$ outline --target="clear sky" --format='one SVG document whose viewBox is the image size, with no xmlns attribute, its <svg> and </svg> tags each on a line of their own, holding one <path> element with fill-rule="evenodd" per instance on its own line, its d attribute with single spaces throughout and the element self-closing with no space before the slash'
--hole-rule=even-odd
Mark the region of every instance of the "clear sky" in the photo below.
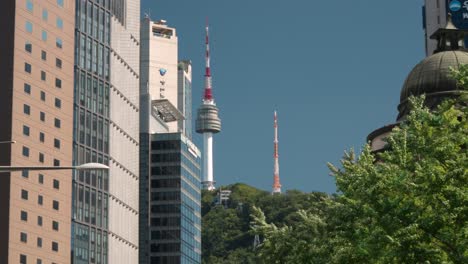
<svg viewBox="0 0 468 264">
<path fill-rule="evenodd" d="M 243 182 L 265 190 L 270 190 L 273 182 L 273 111 L 277 109 L 279 120 L 279 140 L 280 174 L 283 190 L 321 191 L 332 193 L 336 190 L 334 180 L 329 174 L 326 162 L 338 164 L 344 150 L 352 148 L 360 150 L 370 132 L 395 120 L 401 86 L 412 67 L 424 58 L 424 37 L 421 14 L 422 0 L 395 0 L 389 1 L 351 0 L 195 0 L 142 0 L 142 13 L 149 13 L 153 20 L 164 19 L 168 21 L 168 25 L 177 29 L 180 59 L 191 59 L 193 63 L 193 100 L 194 116 L 202 98 L 204 66 L 204 30 L 205 18 L 209 16 L 213 90 L 223 124 L 223 131 L 214 137 L 214 176 L 218 186 L 239 182 Z M 194 141 L 201 147 L 201 136 L 195 133 Z"/>
</svg>

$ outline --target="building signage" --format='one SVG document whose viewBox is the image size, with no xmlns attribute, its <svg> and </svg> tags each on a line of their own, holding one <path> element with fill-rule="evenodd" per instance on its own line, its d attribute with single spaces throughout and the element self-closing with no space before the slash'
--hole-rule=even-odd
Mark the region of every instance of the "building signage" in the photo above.
<svg viewBox="0 0 468 264">
<path fill-rule="evenodd" d="M 449 10 L 452 16 L 452 20 L 455 26 L 460 29 L 468 29 L 468 1 L 452 0 L 448 0 L 447 3 L 448 10 Z"/>
</svg>

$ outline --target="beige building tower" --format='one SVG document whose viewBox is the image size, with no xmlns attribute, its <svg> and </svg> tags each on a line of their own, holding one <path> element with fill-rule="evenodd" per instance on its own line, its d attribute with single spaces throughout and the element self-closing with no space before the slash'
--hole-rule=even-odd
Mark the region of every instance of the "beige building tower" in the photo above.
<svg viewBox="0 0 468 264">
<path fill-rule="evenodd" d="M 2 82 L 2 92 L 0 98 L 0 165 L 9 166 L 72 166 L 73 118 L 73 88 L 74 36 L 75 1 L 66 0 L 8 0 L 0 2 L 0 8 L 2 40 L 0 44 L 0 74 Z M 58 171 L 31 171 L 18 172 L 0 172 L 0 207 L 3 211 L 0 215 L 0 263 L 69 263 L 71 250 L 71 202 L 72 172 L 68 170 Z M 7 141 L 17 141 L 13 145 Z"/>
<path fill-rule="evenodd" d="M 178 104 L 178 42 L 176 29 L 167 26 L 166 20 L 152 21 L 148 18 L 141 20 L 141 77 L 140 92 L 142 95 L 149 92 L 150 98 L 153 105 L 158 105 L 158 109 L 162 111 L 177 108 Z M 178 122 L 169 122 L 167 125 L 170 132 L 178 132 Z"/>
</svg>

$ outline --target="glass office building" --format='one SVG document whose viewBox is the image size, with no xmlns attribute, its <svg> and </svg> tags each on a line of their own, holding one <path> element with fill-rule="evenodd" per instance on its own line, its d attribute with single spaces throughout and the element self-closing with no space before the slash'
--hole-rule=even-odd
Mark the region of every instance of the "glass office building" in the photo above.
<svg viewBox="0 0 468 264">
<path fill-rule="evenodd" d="M 110 71 L 109 63 L 110 49 L 110 1 L 99 4 L 92 1 L 81 1 L 76 1 L 76 28 L 75 51 L 75 92 L 74 153 L 74 164 L 81 164 L 93 161 L 109 165 L 109 105 Z M 108 171 L 80 171 L 75 173 L 73 184 L 72 241 L 73 263 L 107 263 L 108 210 L 109 188 Z"/>
<path fill-rule="evenodd" d="M 104 163 L 110 167 L 109 171 L 80 171 L 74 173 L 72 195 L 72 263 L 138 263 L 138 203 L 139 145 L 138 113 L 139 103 L 139 82 L 138 78 L 139 68 L 139 0 L 75 0 L 75 38 L 73 156 L 74 165 L 92 162 Z"/>
<path fill-rule="evenodd" d="M 181 133 L 151 134 L 151 142 L 149 196 L 149 249 L 150 263 L 201 263 L 201 185 L 200 176 L 201 170 L 200 166 L 201 158 L 199 149 L 185 136 Z"/>
</svg>

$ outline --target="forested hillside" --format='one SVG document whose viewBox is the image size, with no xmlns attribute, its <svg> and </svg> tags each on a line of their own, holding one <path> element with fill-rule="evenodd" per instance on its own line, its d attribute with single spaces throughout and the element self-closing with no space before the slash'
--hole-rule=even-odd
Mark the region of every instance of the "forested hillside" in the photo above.
<svg viewBox="0 0 468 264">
<path fill-rule="evenodd" d="M 250 226 L 252 220 L 253 206 L 261 209 L 264 213 L 268 222 L 276 224 L 277 226 L 294 225 L 296 221 L 299 221 L 298 211 L 302 209 L 309 211 L 316 209 L 321 210 L 324 205 L 323 201 L 327 196 L 327 194 L 321 193 L 305 193 L 295 190 L 289 191 L 280 195 L 273 195 L 268 192 L 260 190 L 245 184 L 238 183 L 233 185 L 222 187 L 220 189 L 232 191 L 229 201 L 225 204 L 219 204 L 217 195 L 219 191 L 203 191 L 202 198 L 202 241 L 203 263 L 209 264 L 218 263 L 236 264 L 243 263 L 258 263 L 253 249 L 255 237 Z"/>
</svg>

